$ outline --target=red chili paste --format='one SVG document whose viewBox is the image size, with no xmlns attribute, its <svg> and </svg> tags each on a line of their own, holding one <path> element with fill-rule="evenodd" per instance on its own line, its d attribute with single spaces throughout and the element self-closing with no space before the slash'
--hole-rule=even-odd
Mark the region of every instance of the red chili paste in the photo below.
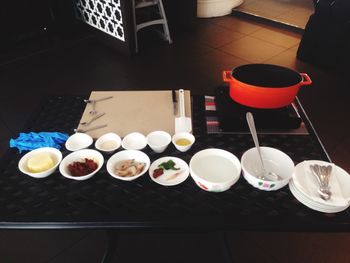
<svg viewBox="0 0 350 263">
<path fill-rule="evenodd" d="M 97 169 L 98 165 L 95 161 L 91 159 L 85 158 L 85 162 L 74 162 L 68 165 L 68 168 L 72 176 L 73 176 L 77 177 L 86 175 L 91 173 Z"/>
<path fill-rule="evenodd" d="M 153 177 L 156 178 L 163 174 L 164 172 L 163 168 L 157 168 L 159 169 L 155 169 L 153 173 Z"/>
</svg>

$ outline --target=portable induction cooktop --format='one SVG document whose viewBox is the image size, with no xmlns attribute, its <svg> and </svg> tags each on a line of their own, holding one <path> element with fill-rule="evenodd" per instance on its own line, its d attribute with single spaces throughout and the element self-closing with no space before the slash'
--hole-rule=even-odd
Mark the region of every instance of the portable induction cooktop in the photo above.
<svg viewBox="0 0 350 263">
<path fill-rule="evenodd" d="M 251 112 L 254 116 L 256 126 L 258 131 L 271 131 L 275 130 L 284 131 L 299 129 L 302 124 L 302 120 L 297 111 L 296 107 L 292 104 L 282 108 L 274 109 L 260 109 L 248 107 L 235 102 L 229 95 L 229 86 L 221 86 L 216 89 L 215 96 L 216 113 L 219 123 L 219 130 L 224 133 L 237 132 L 249 132 L 249 128 L 246 119 L 246 112 Z"/>
</svg>

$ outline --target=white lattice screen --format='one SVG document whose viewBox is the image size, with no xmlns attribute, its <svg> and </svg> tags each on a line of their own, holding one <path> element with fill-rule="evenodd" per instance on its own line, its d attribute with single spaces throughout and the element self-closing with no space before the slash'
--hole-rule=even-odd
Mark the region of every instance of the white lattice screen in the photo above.
<svg viewBox="0 0 350 263">
<path fill-rule="evenodd" d="M 120 6 L 120 0 L 77 0 L 76 5 L 80 18 L 86 23 L 114 37 L 122 41 L 125 41 L 123 23 L 122 14 Z"/>
</svg>

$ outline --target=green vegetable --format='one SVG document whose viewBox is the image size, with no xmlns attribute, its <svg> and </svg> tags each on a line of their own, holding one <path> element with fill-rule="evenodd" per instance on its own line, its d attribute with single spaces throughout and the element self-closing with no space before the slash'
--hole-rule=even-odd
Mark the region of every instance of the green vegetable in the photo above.
<svg viewBox="0 0 350 263">
<path fill-rule="evenodd" d="M 172 160 L 169 160 L 169 161 L 161 163 L 161 164 L 157 166 L 166 170 L 178 170 L 181 168 L 177 168 L 175 167 L 176 163 Z"/>
</svg>

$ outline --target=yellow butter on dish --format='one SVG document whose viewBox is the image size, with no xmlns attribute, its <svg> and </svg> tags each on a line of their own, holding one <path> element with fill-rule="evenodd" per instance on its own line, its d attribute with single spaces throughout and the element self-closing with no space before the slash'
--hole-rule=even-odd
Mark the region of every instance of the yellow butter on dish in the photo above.
<svg viewBox="0 0 350 263">
<path fill-rule="evenodd" d="M 37 173 L 42 172 L 48 170 L 54 166 L 54 162 L 49 153 L 40 153 L 36 155 L 28 160 L 27 165 L 28 168 L 30 172 Z"/>
</svg>

